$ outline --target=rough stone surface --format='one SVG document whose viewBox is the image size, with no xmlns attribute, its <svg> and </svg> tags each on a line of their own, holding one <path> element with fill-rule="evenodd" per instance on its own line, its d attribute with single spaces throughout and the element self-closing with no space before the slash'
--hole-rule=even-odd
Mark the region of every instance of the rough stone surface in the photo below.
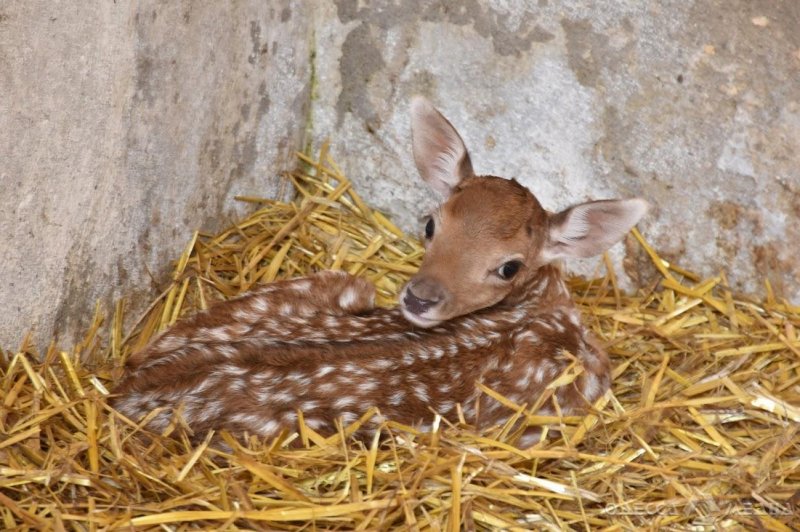
<svg viewBox="0 0 800 532">
<path fill-rule="evenodd" d="M 132 312 L 146 303 L 163 283 L 170 261 L 196 228 L 219 228 L 239 207 L 233 195 L 278 195 L 278 172 L 294 164 L 294 151 L 302 144 L 308 101 L 310 27 L 302 6 L 282 1 L 258 1 L 224 4 L 183 1 L 101 2 L 95 3 L 34 1 L 0 3 L 0 281 L 0 346 L 14 349 L 30 327 L 41 344 L 56 332 L 67 346 L 86 325 L 97 299 L 109 310 L 111 301 L 126 293 Z"/>
<path fill-rule="evenodd" d="M 554 210 L 588 198 L 644 196 L 654 207 L 640 228 L 665 257 L 708 276 L 725 270 L 734 289 L 763 294 L 763 279 L 768 279 L 777 292 L 800 304 L 800 223 L 800 3 L 742 0 L 603 1 L 543 0 L 526 2 L 418 1 L 362 3 L 356 0 L 338 0 L 315 12 L 317 92 L 312 106 L 314 139 L 333 138 L 332 152 L 369 200 L 392 214 L 406 229 L 416 228 L 418 217 L 435 203 L 429 192 L 419 186 L 410 152 L 408 106 L 412 94 L 428 95 L 458 127 L 471 151 L 477 171 L 516 178 L 533 189 L 545 206 Z M 654 273 L 631 245 L 616 247 L 615 256 L 630 280 L 646 284 Z M 597 260 L 570 266 L 586 274 L 596 270 Z"/>
</svg>

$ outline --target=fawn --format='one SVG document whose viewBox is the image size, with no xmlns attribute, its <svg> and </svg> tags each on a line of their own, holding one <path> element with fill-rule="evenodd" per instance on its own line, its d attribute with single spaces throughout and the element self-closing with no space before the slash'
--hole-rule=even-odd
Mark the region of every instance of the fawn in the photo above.
<svg viewBox="0 0 800 532">
<path fill-rule="evenodd" d="M 474 174 L 468 152 L 456 129 L 427 100 L 417 97 L 411 105 L 413 155 L 422 179 L 446 199 L 425 223 L 426 253 L 419 271 L 402 290 L 397 309 L 373 308 L 374 288 L 368 281 L 339 272 L 324 272 L 304 278 L 272 283 L 181 321 L 129 359 L 113 405 L 124 415 L 138 419 L 159 406 L 163 409 L 148 422 L 151 429 L 163 430 L 178 412 L 196 435 L 217 428 L 269 437 L 296 426 L 300 410 L 308 427 L 326 434 L 335 432 L 337 418 L 347 425 L 375 405 L 381 412 L 362 431 L 374 430 L 383 417 L 428 429 L 435 412 L 455 421 L 459 403 L 466 420 L 480 429 L 505 421 L 512 412 L 478 390 L 479 382 L 520 404 L 533 405 L 566 366 L 576 359 L 583 371 L 569 384 L 556 388 L 553 395 L 562 412 L 571 412 L 596 400 L 610 385 L 609 359 L 582 324 L 555 260 L 599 254 L 623 237 L 648 209 L 642 199 L 587 202 L 553 215 L 542 208 L 532 192 L 513 180 Z M 522 431 L 517 445 L 524 448 L 536 442 L 538 431 Z M 539 411 L 555 412 L 548 402 Z"/>
</svg>

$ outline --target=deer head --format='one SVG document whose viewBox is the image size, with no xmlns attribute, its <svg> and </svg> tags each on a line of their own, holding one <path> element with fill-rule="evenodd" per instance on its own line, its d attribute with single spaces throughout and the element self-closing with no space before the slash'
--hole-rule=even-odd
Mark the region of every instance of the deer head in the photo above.
<svg viewBox="0 0 800 532">
<path fill-rule="evenodd" d="M 404 288 L 400 296 L 401 309 L 407 320 L 420 327 L 431 327 L 452 318 L 494 305 L 513 295 L 544 266 L 560 259 L 575 257 L 589 257 L 601 253 L 620 240 L 646 212 L 649 204 L 641 199 L 594 201 L 576 205 L 556 214 L 546 211 L 530 191 L 515 181 L 493 176 L 476 176 L 465 144 L 451 123 L 424 98 L 416 97 L 411 104 L 413 153 L 416 165 L 423 180 L 444 198 L 444 202 L 427 218 L 424 229 L 426 253 L 419 271 Z"/>
</svg>

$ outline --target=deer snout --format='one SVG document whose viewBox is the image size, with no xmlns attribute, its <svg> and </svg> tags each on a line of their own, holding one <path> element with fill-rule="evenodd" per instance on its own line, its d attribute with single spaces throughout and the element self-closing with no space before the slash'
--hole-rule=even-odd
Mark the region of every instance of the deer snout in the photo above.
<svg viewBox="0 0 800 532">
<path fill-rule="evenodd" d="M 439 283 L 432 280 L 424 279 L 413 279 L 406 285 L 401 298 L 401 304 L 403 313 L 408 320 L 417 325 L 424 327 L 430 327 L 442 321 L 423 316 L 425 314 L 439 306 L 446 299 L 446 293 Z"/>
<path fill-rule="evenodd" d="M 428 311 L 433 306 L 438 303 L 438 299 L 436 300 L 423 299 L 419 297 L 409 287 L 406 291 L 403 301 L 406 309 L 416 314 L 422 314 Z"/>
</svg>

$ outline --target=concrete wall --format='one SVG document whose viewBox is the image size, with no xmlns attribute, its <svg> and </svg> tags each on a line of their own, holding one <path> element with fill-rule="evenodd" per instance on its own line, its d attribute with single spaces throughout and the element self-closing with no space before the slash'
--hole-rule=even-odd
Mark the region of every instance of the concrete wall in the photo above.
<svg viewBox="0 0 800 532">
<path fill-rule="evenodd" d="M 294 150 L 301 145 L 308 103 L 310 25 L 292 2 L 270 1 L 220 3 L 184 1 L 52 2 L 48 0 L 0 2 L 0 245 L 0 347 L 15 348 L 28 328 L 35 327 L 37 341 L 45 342 L 56 332 L 68 346 L 85 326 L 98 298 L 110 309 L 113 299 L 127 293 L 134 311 L 152 298 L 176 254 L 197 228 L 215 229 L 236 213 L 235 194 L 277 195 L 278 173 L 294 164 Z"/>
<path fill-rule="evenodd" d="M 383 7 L 369 9 L 356 0 L 339 0 L 317 14 L 316 35 L 319 96 L 313 104 L 314 138 L 333 137 L 333 151 L 367 198 L 395 215 L 407 229 L 415 226 L 422 211 L 432 204 L 428 191 L 418 187 L 410 151 L 407 110 L 410 94 L 427 94 L 457 126 L 471 151 L 476 171 L 517 178 L 531 188 L 547 208 L 560 209 L 583 199 L 641 195 L 655 206 L 641 227 L 665 257 L 709 276 L 725 270 L 736 289 L 763 294 L 762 280 L 768 278 L 777 290 L 800 304 L 800 147 L 800 2 L 743 0 L 643 0 L 446 1 L 377 2 Z M 652 273 L 640 254 L 618 247 L 617 258 L 633 281 L 647 282 Z M 570 266 L 585 273 L 595 271 L 595 260 Z"/>
<path fill-rule="evenodd" d="M 800 304 L 800 263 L 795 243 L 800 236 L 800 2 L 749 0 L 579 0 L 403 2 L 342 0 L 314 2 L 104 2 L 90 3 L 33 1 L 0 3 L 0 304 L 0 345 L 13 348 L 31 325 L 42 342 L 58 331 L 67 345 L 86 322 L 97 297 L 108 303 L 121 294 L 141 294 L 133 302 L 149 300 L 182 243 L 199 227 L 213 230 L 235 213 L 234 194 L 277 195 L 277 173 L 293 165 L 293 149 L 331 137 L 334 154 L 368 200 L 390 212 L 408 230 L 432 203 L 431 194 L 419 187 L 411 158 L 407 108 L 412 94 L 427 94 L 451 118 L 469 145 L 477 171 L 517 178 L 531 187 L 549 209 L 590 198 L 642 195 L 655 206 L 642 228 L 665 256 L 709 276 L 725 268 L 735 288 L 758 293 L 765 277 L 781 292 Z M 648 268 L 633 249 L 618 248 L 617 257 L 632 281 L 647 282 Z M 594 261 L 576 268 L 593 271 Z"/>
</svg>

